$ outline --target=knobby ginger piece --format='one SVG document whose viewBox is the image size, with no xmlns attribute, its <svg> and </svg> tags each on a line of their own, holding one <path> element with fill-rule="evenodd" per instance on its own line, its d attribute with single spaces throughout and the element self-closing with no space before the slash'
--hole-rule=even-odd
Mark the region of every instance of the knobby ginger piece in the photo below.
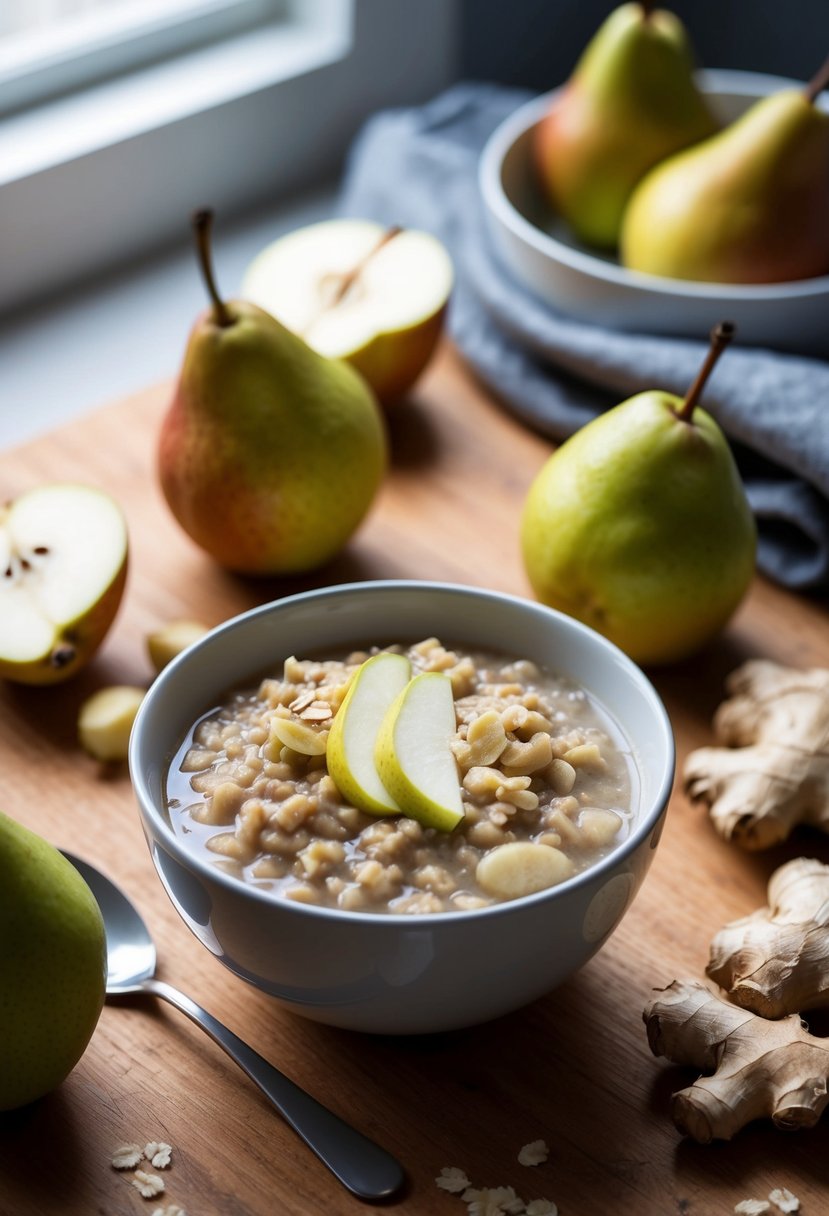
<svg viewBox="0 0 829 1216">
<path fill-rule="evenodd" d="M 765 849 L 787 838 L 797 823 L 806 823 L 829 833 L 829 670 L 817 668 L 801 671 L 763 660 L 751 660 L 732 673 L 727 682 L 728 699 L 719 707 L 714 720 L 714 732 L 723 746 L 698 749 L 688 756 L 684 770 L 684 786 L 692 798 L 707 802 L 715 828 L 725 838 L 750 849 Z"/>
<path fill-rule="evenodd" d="M 772 875 L 768 887 L 768 907 L 728 924 L 712 940 L 707 974 L 739 1005 L 765 1018 L 779 1018 L 785 1015 L 829 1005 L 829 865 L 805 858 L 797 858 L 780 867 Z"/>
<path fill-rule="evenodd" d="M 770 1118 L 780 1129 L 791 1130 L 814 1127 L 829 1101 L 829 1040 L 810 1035 L 796 1014 L 771 1022 L 722 999 L 697 980 L 678 980 L 659 992 L 643 1012 L 652 1053 L 710 1074 L 672 1097 L 672 1116 L 677 1129 L 702 1144 L 715 1139 L 729 1140 L 748 1123 L 759 1118 Z"/>
</svg>

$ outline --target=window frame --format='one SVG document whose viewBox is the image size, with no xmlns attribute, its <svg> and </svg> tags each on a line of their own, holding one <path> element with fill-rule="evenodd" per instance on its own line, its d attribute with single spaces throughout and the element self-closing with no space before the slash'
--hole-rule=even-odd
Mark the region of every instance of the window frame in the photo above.
<svg viewBox="0 0 829 1216">
<path fill-rule="evenodd" d="M 232 35 L 265 22 L 287 17 L 289 9 L 284 0 L 177 0 L 171 10 L 170 0 L 132 0 L 127 4 L 110 11 L 96 10 L 58 21 L 45 27 L 35 26 L 0 37 L 0 115 L 28 107 L 156 61 Z"/>
<path fill-rule="evenodd" d="M 0 124 L 0 312 L 6 314 L 187 239 L 188 216 L 195 206 L 212 205 L 223 219 L 276 203 L 285 196 L 336 178 L 350 140 L 368 116 L 381 107 L 423 102 L 457 78 L 460 0 L 288 0 L 285 17 L 6 117 Z"/>
</svg>

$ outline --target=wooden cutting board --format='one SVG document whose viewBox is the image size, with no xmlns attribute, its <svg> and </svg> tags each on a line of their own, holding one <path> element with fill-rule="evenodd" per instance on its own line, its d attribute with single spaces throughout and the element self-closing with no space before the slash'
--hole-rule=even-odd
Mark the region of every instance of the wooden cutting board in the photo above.
<svg viewBox="0 0 829 1216">
<path fill-rule="evenodd" d="M 162 976 L 194 997 L 294 1079 L 388 1148 L 405 1164 L 411 1185 L 397 1206 L 406 1213 L 466 1216 L 466 1204 L 434 1186 L 442 1166 L 460 1166 L 477 1187 L 510 1185 L 527 1201 L 543 1196 L 558 1203 L 561 1216 L 726 1216 L 739 1201 L 784 1185 L 801 1198 L 803 1216 L 829 1213 L 829 1114 L 812 1133 L 784 1134 L 757 1123 L 728 1144 L 702 1147 L 681 1139 L 669 1119 L 669 1095 L 695 1076 L 651 1057 L 640 1016 L 651 989 L 680 976 L 702 976 L 711 936 L 722 924 L 765 903 L 765 881 L 781 862 L 802 852 L 829 862 L 828 838 L 804 832 L 769 854 L 747 855 L 717 839 L 704 812 L 675 791 L 663 839 L 647 881 L 622 925 L 598 955 L 564 987 L 514 1015 L 467 1031 L 427 1038 L 371 1038 L 317 1025 L 287 1013 L 223 968 L 198 944 L 174 912 L 151 866 L 125 769 L 105 770 L 80 751 L 74 737 L 78 705 L 94 688 L 109 682 L 149 682 L 145 634 L 175 616 L 196 616 L 211 625 L 263 601 L 312 585 L 385 577 L 446 579 L 529 595 L 516 541 L 520 508 L 529 483 L 550 450 L 548 443 L 521 427 L 491 400 L 447 348 L 435 362 L 415 396 L 390 422 L 394 466 L 372 514 L 342 557 L 314 579 L 247 581 L 221 571 L 180 532 L 159 495 L 154 474 L 154 441 L 170 387 L 154 389 L 98 412 L 0 458 L 0 487 L 5 498 L 42 481 L 79 479 L 111 490 L 128 514 L 132 563 L 124 606 L 98 658 L 75 681 L 56 689 L 0 688 L 0 806 L 33 829 L 107 870 L 139 904 L 158 944 Z M 107 1007 L 82 1062 L 57 1092 L 28 1109 L 0 1117 L 0 1213 L 4 1216 L 82 1216 L 151 1213 L 163 1202 L 176 1203 L 191 1216 L 307 1216 L 360 1210 L 217 1047 L 172 1008 L 149 1002 Z M 727 673 L 746 657 L 763 656 L 794 665 L 829 665 L 829 616 L 825 602 L 791 595 L 759 580 L 726 634 L 701 657 L 652 675 L 674 722 L 680 766 L 689 749 L 711 740 L 710 721 Z M 109 1163 L 119 1142 L 163 1140 L 174 1147 L 164 1197 L 146 1202 Z M 550 1146 L 549 1161 L 532 1169 L 517 1163 L 520 1146 L 541 1138 Z"/>
</svg>

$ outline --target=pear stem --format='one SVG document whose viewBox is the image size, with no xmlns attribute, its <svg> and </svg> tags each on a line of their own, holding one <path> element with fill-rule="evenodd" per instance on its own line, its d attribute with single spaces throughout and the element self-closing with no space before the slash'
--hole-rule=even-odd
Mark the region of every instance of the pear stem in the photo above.
<svg viewBox="0 0 829 1216">
<path fill-rule="evenodd" d="M 711 332 L 710 339 L 711 344 L 705 360 L 696 378 L 690 388 L 677 415 L 679 420 L 691 423 L 694 409 L 705 386 L 722 352 L 731 341 L 736 330 L 736 326 L 731 322 L 724 321 L 719 323 Z"/>
<path fill-rule="evenodd" d="M 213 268 L 211 250 L 211 236 L 214 214 L 211 209 L 201 209 L 193 213 L 192 224 L 196 240 L 199 264 L 205 284 L 213 306 L 214 320 L 219 327 L 229 327 L 233 322 L 233 318 L 217 289 Z"/>
<path fill-rule="evenodd" d="M 821 91 L 829 85 L 829 56 L 827 58 L 805 89 L 805 96 L 809 102 L 814 103 Z"/>
<path fill-rule="evenodd" d="M 643 12 L 643 19 L 647 21 L 650 17 L 654 6 L 654 0 L 640 0 L 640 6 Z"/>
<path fill-rule="evenodd" d="M 395 225 L 390 227 L 381 235 L 376 243 L 357 263 L 352 269 L 342 275 L 335 291 L 329 303 L 329 307 L 335 307 L 340 303 L 349 290 L 365 269 L 367 265 L 386 244 L 404 230 L 399 226 Z"/>
</svg>

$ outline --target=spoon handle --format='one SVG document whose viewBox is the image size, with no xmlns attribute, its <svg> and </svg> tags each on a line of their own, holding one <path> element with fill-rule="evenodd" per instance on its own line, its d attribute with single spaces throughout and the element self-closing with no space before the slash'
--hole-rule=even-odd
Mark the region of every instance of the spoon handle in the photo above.
<svg viewBox="0 0 829 1216">
<path fill-rule="evenodd" d="M 260 1089 L 308 1146 L 348 1190 L 363 1200 L 388 1199 L 402 1186 L 405 1176 L 400 1164 L 387 1152 L 322 1105 L 269 1063 L 214 1017 L 186 995 L 162 981 L 150 979 L 141 983 L 141 990 L 165 999 L 203 1029 L 243 1070 Z"/>
</svg>

